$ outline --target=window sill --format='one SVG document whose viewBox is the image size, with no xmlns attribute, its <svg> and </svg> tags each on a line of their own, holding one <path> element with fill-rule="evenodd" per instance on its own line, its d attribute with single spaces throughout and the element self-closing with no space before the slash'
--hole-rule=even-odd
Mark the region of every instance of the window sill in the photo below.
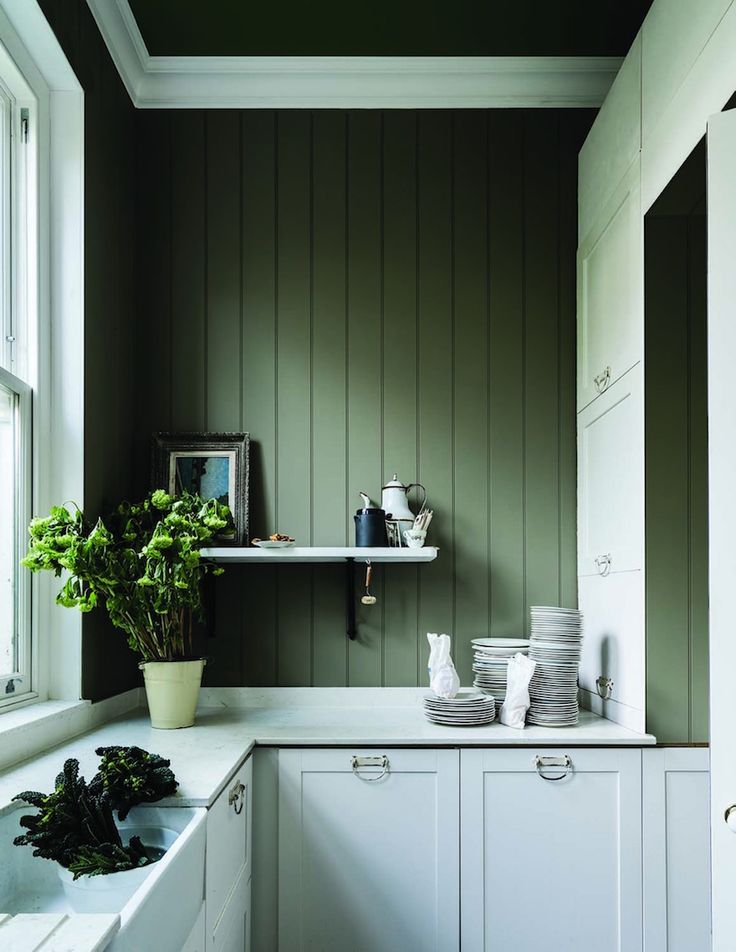
<svg viewBox="0 0 736 952">
<path fill-rule="evenodd" d="M 137 688 L 94 705 L 87 700 L 63 701 L 44 701 L 0 712 L 0 771 L 65 741 L 115 717 L 139 706 L 141 702 L 141 691 Z"/>
<path fill-rule="evenodd" d="M 84 729 L 88 720 L 88 710 L 91 705 L 86 701 L 45 701 L 8 709 L 0 713 L 0 771 L 11 765 L 61 741 L 68 736 Z"/>
</svg>

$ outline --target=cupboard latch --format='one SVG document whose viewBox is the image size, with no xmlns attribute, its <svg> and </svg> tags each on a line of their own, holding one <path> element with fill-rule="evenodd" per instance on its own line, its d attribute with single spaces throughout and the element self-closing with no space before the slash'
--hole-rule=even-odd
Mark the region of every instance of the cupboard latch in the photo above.
<svg viewBox="0 0 736 952">
<path fill-rule="evenodd" d="M 599 695 L 603 700 L 607 700 L 611 698 L 613 691 L 614 683 L 611 678 L 601 675 L 596 680 L 596 688 Z"/>
<path fill-rule="evenodd" d="M 378 756 L 351 756 L 351 765 L 353 773 L 361 780 L 365 782 L 375 782 L 384 778 L 389 772 L 389 759 L 386 755 Z M 380 768 L 381 773 L 368 775 L 359 772 L 363 768 Z"/>
<path fill-rule="evenodd" d="M 594 377 L 594 384 L 598 393 L 600 394 L 607 389 L 611 381 L 612 371 L 610 366 L 606 366 L 601 373 Z"/>
<path fill-rule="evenodd" d="M 544 780 L 553 782 L 562 780 L 571 774 L 573 769 L 572 761 L 569 755 L 557 756 L 545 756 L 537 755 L 535 758 L 535 767 L 538 774 Z M 555 773 L 549 773 L 550 769 Z"/>
<path fill-rule="evenodd" d="M 246 788 L 241 782 L 237 782 L 230 790 L 228 794 L 228 804 L 233 807 L 236 814 L 241 815 L 245 803 L 243 795 Z"/>
<path fill-rule="evenodd" d="M 610 573 L 612 564 L 612 557 L 610 553 L 606 553 L 595 558 L 594 563 L 596 565 L 599 575 L 606 576 Z"/>
</svg>

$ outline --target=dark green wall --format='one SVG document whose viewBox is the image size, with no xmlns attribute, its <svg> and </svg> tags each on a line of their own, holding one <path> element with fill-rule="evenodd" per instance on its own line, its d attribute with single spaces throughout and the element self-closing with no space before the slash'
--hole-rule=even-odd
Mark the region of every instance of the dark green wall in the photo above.
<svg viewBox="0 0 736 952">
<path fill-rule="evenodd" d="M 442 548 L 436 564 L 391 567 L 376 572 L 377 607 L 359 610 L 360 639 L 348 645 L 344 632 L 344 568 L 234 566 L 217 583 L 216 629 L 206 681 L 219 685 L 412 685 L 426 680 L 426 630 L 451 632 L 463 682 L 470 681 L 470 637 L 522 633 L 529 603 L 575 604 L 575 316 L 576 154 L 593 116 L 582 111 L 296 112 L 253 111 L 145 111 L 138 114 L 140 260 L 138 454 L 141 486 L 145 485 L 148 435 L 154 429 L 247 429 L 253 438 L 251 520 L 253 535 L 286 530 L 304 544 L 349 544 L 359 488 L 374 494 L 392 473 L 425 483 L 436 515 L 430 540 Z"/>
<path fill-rule="evenodd" d="M 153 55 L 401 55 L 467 56 L 472 55 L 626 55 L 652 0 L 534 0 L 453 0 L 380 0 L 357 6 L 334 0 L 307 3 L 302 0 L 283 0 L 278 4 L 256 4 L 235 0 L 211 0 L 205 7 L 200 0 L 131 0 L 131 6 L 148 48 Z"/>
<path fill-rule="evenodd" d="M 90 516 L 106 512 L 109 506 L 133 491 L 135 414 L 136 289 L 135 276 L 135 112 L 84 0 L 39 0 L 85 92 L 85 345 L 85 446 L 84 505 Z M 114 694 L 138 683 L 139 673 L 122 635 L 111 627 L 104 613 L 99 611 L 83 617 L 83 696 L 94 700 Z"/>
<path fill-rule="evenodd" d="M 708 741 L 708 539 L 706 273 L 705 160 L 701 146 L 649 214 L 646 223 L 646 587 L 647 729 L 656 735 L 660 743 L 695 743 Z"/>
</svg>

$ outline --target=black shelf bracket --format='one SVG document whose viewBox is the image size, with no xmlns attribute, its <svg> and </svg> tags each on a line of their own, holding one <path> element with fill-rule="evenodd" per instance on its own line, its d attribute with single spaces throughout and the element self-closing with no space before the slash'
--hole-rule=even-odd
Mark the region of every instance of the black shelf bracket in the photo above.
<svg viewBox="0 0 736 952">
<path fill-rule="evenodd" d="M 354 558 L 346 558 L 346 631 L 347 637 L 351 640 L 356 640 L 357 635 L 356 612 L 356 604 Z"/>
</svg>

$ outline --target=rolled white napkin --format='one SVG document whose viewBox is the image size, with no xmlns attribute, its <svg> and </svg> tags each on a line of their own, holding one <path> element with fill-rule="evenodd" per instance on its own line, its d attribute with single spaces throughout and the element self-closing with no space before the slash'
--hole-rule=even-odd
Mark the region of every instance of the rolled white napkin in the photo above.
<svg viewBox="0 0 736 952">
<path fill-rule="evenodd" d="M 500 719 L 502 724 L 519 729 L 524 729 L 526 714 L 530 704 L 529 685 L 535 669 L 536 662 L 525 655 L 518 653 L 509 659 L 507 671 L 507 683 L 505 699 L 500 712 Z"/>
<path fill-rule="evenodd" d="M 427 633 L 430 650 L 428 666 L 430 686 L 434 693 L 438 696 L 445 699 L 453 699 L 457 694 L 460 687 L 460 681 L 450 654 L 451 638 L 446 634 Z"/>
</svg>

